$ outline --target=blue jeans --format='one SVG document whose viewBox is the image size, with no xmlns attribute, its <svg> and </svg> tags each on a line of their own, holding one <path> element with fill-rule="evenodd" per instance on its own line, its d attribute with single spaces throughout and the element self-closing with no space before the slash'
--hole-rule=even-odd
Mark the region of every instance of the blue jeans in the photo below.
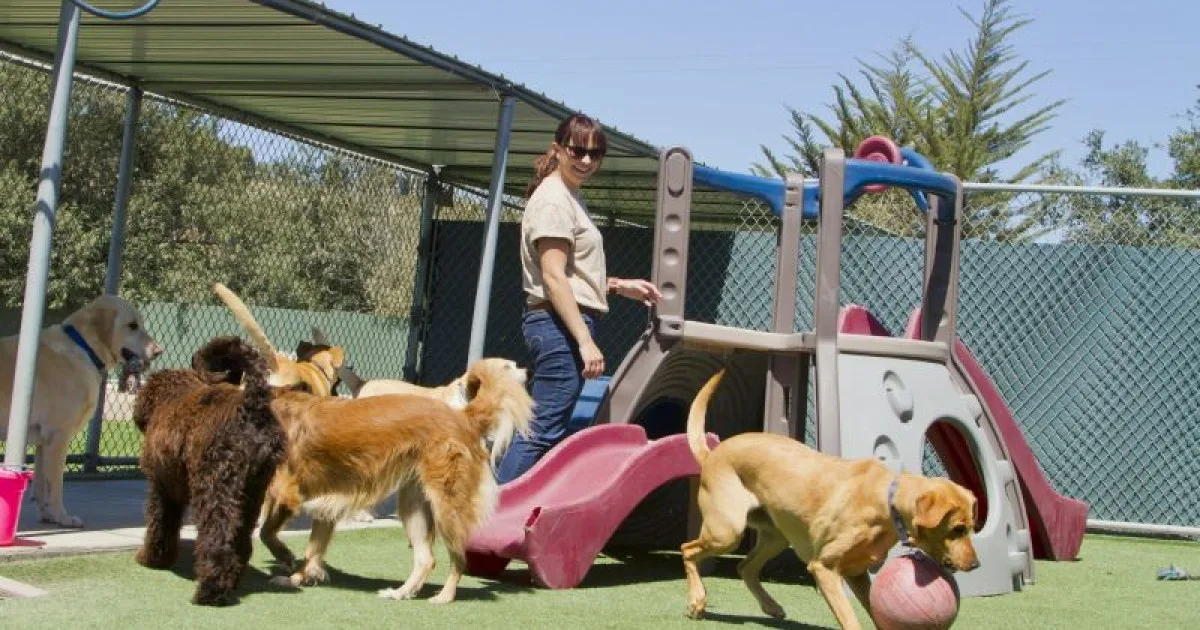
<svg viewBox="0 0 1200 630">
<path fill-rule="evenodd" d="M 535 406 L 529 438 L 516 437 L 497 468 L 497 481 L 502 484 L 518 478 L 564 437 L 574 407 L 581 393 L 584 382 L 582 375 L 583 364 L 577 344 L 558 315 L 548 310 L 536 310 L 524 312 L 522 327 L 532 366 L 531 393 Z M 595 323 L 590 315 L 583 314 L 584 322 L 594 337 Z"/>
</svg>

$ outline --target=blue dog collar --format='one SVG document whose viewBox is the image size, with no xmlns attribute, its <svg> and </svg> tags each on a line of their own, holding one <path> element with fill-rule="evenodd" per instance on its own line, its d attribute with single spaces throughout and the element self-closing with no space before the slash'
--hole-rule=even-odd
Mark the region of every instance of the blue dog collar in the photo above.
<svg viewBox="0 0 1200 630">
<path fill-rule="evenodd" d="M 95 367 L 102 372 L 106 370 L 106 366 L 100 359 L 88 344 L 76 328 L 69 324 L 62 326 L 63 331 L 85 352 Z"/>
<path fill-rule="evenodd" d="M 900 477 L 896 475 L 889 485 L 887 498 L 890 515 L 902 546 L 909 547 L 913 546 L 902 518 L 894 503 Z"/>
</svg>

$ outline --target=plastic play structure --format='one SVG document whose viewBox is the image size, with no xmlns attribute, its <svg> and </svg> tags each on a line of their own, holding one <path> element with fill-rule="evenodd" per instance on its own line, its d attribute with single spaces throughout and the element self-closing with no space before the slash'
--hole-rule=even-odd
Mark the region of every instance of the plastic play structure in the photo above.
<svg viewBox="0 0 1200 630">
<path fill-rule="evenodd" d="M 495 577 L 514 559 L 527 563 L 534 581 L 545 588 L 570 588 L 581 582 L 603 546 L 639 502 L 662 483 L 699 474 L 682 434 L 649 440 L 638 419 L 669 390 L 686 401 L 722 363 L 731 373 L 715 396 L 709 414 L 710 440 L 744 431 L 769 431 L 804 440 L 808 391 L 814 390 L 816 448 L 843 457 L 877 457 L 897 470 L 921 472 L 926 439 L 939 456 L 951 478 L 972 490 L 979 499 L 979 523 L 974 539 L 982 567 L 955 577 L 965 596 L 1007 594 L 1034 580 L 1033 558 L 1074 559 L 1084 534 L 1088 505 L 1054 492 L 993 382 L 956 335 L 962 186 L 955 177 L 936 172 L 923 156 L 876 136 L 864 142 L 848 160 L 838 148 L 825 151 L 817 183 L 792 174 L 786 182 L 730 173 L 695 165 L 686 148 L 668 148 L 660 156 L 652 279 L 664 293 L 648 327 L 606 384 L 592 383 L 576 409 L 576 416 L 594 415 L 595 425 L 575 433 L 545 456 L 532 470 L 502 489 L 496 514 L 468 545 L 469 572 Z M 688 320 L 684 317 L 692 187 L 693 183 L 763 199 L 781 219 L 776 258 L 771 329 L 766 332 Z M 839 304 L 843 209 L 861 195 L 888 187 L 904 187 L 927 218 L 922 296 L 901 336 L 893 337 L 865 307 Z M 813 331 L 794 331 L 802 220 L 818 220 Z M 696 527 L 694 511 L 688 517 L 688 529 Z"/>
</svg>

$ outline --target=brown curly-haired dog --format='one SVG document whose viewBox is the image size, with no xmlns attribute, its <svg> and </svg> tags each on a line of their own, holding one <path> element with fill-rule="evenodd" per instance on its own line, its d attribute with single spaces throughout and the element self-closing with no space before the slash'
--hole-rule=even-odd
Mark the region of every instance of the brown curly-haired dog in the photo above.
<svg viewBox="0 0 1200 630">
<path fill-rule="evenodd" d="M 252 537 L 267 486 L 286 454 L 286 435 L 270 409 L 272 390 L 267 383 L 268 365 L 260 353 L 237 337 L 217 337 L 193 354 L 192 369 L 162 370 L 152 375 L 137 395 L 133 420 L 146 437 L 140 463 L 148 482 L 145 541 L 135 557 L 138 563 L 151 568 L 165 568 L 174 565 L 184 510 L 190 504 L 197 533 L 193 554 L 198 585 L 192 603 L 204 605 L 226 605 L 236 602 L 235 589 L 252 553 Z"/>
</svg>

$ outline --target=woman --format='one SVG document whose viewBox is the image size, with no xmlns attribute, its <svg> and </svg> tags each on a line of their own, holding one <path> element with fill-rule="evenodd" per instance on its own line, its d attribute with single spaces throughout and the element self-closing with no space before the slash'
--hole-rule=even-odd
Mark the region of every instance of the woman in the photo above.
<svg viewBox="0 0 1200 630">
<path fill-rule="evenodd" d="M 532 395 L 536 404 L 530 438 L 516 438 L 502 460 L 496 474 L 501 484 L 517 478 L 563 438 L 571 413 L 585 380 L 603 375 L 606 360 L 594 341 L 595 320 L 608 312 L 607 294 L 615 294 L 651 305 L 662 297 L 658 289 L 648 280 L 607 277 L 602 237 L 587 212 L 578 190 L 599 168 L 607 149 L 606 135 L 599 123 L 578 113 L 560 123 L 548 151 L 535 162 L 536 172 L 527 189 L 527 201 L 522 219 L 520 251 L 526 306 L 522 327 L 532 362 Z"/>
</svg>

